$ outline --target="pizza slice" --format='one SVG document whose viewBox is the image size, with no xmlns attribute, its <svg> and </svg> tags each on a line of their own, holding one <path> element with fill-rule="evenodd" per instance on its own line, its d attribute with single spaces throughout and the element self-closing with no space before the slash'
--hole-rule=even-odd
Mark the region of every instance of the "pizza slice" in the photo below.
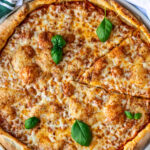
<svg viewBox="0 0 150 150">
<path fill-rule="evenodd" d="M 122 149 L 126 147 L 128 150 L 128 143 L 130 141 L 134 142 L 137 138 L 139 143 L 144 136 L 145 138 L 147 128 L 149 128 L 150 117 L 150 102 L 149 100 L 132 97 L 121 94 L 109 93 L 100 88 L 92 87 L 71 81 L 58 82 L 52 78 L 47 82 L 42 82 L 48 89 L 43 91 L 43 87 L 40 87 L 40 82 L 35 86 L 28 87 L 23 96 L 18 96 L 23 93 L 21 91 L 19 95 L 16 91 L 11 92 L 11 89 L 0 89 L 0 92 L 6 93 L 0 98 L 0 106 L 1 128 L 10 133 L 16 138 L 13 138 L 4 132 L 0 130 L 0 139 L 11 141 L 12 147 L 18 146 L 18 150 L 22 146 L 18 140 L 27 145 L 25 148 L 36 149 L 62 149 L 66 150 L 70 149 L 74 150 L 79 149 Z M 92 133 L 92 140 L 88 147 L 82 146 L 75 141 L 71 135 L 71 129 L 76 120 L 81 121 L 88 125 Z M 37 117 L 40 121 L 34 128 L 26 129 L 25 121 L 33 117 Z M 4 105 L 3 101 L 10 99 L 9 105 Z M 7 148 L 8 148 L 5 142 L 1 144 Z M 140 133 L 143 135 L 139 138 Z"/>
<path fill-rule="evenodd" d="M 103 57 L 101 57 L 94 63 L 92 67 L 87 70 L 79 77 L 80 82 L 82 82 L 96 86 L 99 86 L 104 88 L 108 90 L 116 91 L 134 96 L 140 96 L 148 98 L 150 98 L 150 62 L 149 60 L 150 56 L 150 48 L 149 43 L 147 43 L 140 38 L 140 31 L 135 31 L 132 36 L 127 38 L 117 47 L 116 47 L 110 52 Z"/>
</svg>

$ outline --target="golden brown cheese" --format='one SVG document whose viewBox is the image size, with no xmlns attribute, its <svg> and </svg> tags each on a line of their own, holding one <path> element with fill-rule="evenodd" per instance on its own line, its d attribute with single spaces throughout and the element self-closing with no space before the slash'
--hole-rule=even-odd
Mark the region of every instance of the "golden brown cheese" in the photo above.
<svg viewBox="0 0 150 150">
<path fill-rule="evenodd" d="M 114 26 L 112 33 L 108 41 L 104 43 L 99 40 L 96 33 L 97 28 L 104 17 L 104 10 L 93 5 L 88 3 L 78 2 L 72 3 L 66 3 L 62 6 L 61 4 L 55 4 L 48 6 L 43 7 L 31 13 L 24 22 L 18 27 L 8 43 L 5 51 L 11 55 L 13 68 L 17 72 L 26 65 L 34 63 L 38 64 L 44 72 L 52 73 L 55 77 L 60 78 L 65 78 L 76 79 L 80 73 L 84 71 L 91 66 L 96 59 L 104 55 L 117 45 L 129 35 L 133 32 L 133 28 L 123 23 L 119 17 L 115 13 L 111 11 L 107 11 L 107 16 L 113 24 Z M 50 53 L 52 46 L 51 40 L 52 36 L 58 34 L 63 36 L 67 43 L 67 44 L 63 50 L 63 59 L 57 67 L 51 58 Z M 34 51 L 35 55 L 31 58 L 26 52 L 24 46 L 28 47 L 31 52 L 31 46 Z M 11 49 L 11 51 L 8 50 Z"/>
<path fill-rule="evenodd" d="M 40 72 L 40 68 L 35 64 L 31 64 L 33 65 L 29 65 L 27 66 L 22 68 L 20 72 L 20 77 L 22 81 L 26 84 L 29 84 L 35 81 L 37 77 L 39 77 Z"/>
<path fill-rule="evenodd" d="M 94 63 L 92 67 L 88 69 L 81 75 L 80 80 L 82 82 L 90 84 L 95 86 L 99 86 L 104 88 L 108 90 L 117 91 L 128 94 L 134 96 L 139 96 L 147 98 L 150 98 L 150 63 L 148 60 L 147 62 L 149 55 L 149 49 L 148 45 L 145 44 L 139 39 L 136 39 L 136 37 L 126 38 L 118 47 L 116 47 L 111 51 L 104 56 L 100 58 Z M 133 44 L 132 45 L 133 39 L 135 40 Z M 137 44 L 135 41 L 137 40 Z"/>
<path fill-rule="evenodd" d="M 150 104 L 149 100 L 143 100 L 136 98 L 119 94 L 108 93 L 100 88 L 92 87 L 71 81 L 72 79 L 76 80 L 82 72 L 91 67 L 95 62 L 94 69 L 95 73 L 93 74 L 96 78 L 100 74 L 107 79 L 106 74 L 109 72 L 117 79 L 124 76 L 131 80 L 135 76 L 130 66 L 126 71 L 121 65 L 117 64 L 122 59 L 127 57 L 124 48 L 114 51 L 113 48 L 120 44 L 120 42 L 124 43 L 132 33 L 136 33 L 133 28 L 123 23 L 117 15 L 111 11 L 107 11 L 107 17 L 114 25 L 110 38 L 104 43 L 100 42 L 95 32 L 98 26 L 104 17 L 104 10 L 86 2 L 70 2 L 72 3 L 55 4 L 44 6 L 31 13 L 23 23 L 17 27 L 14 33 L 3 50 L 0 59 L 0 127 L 11 134 L 32 149 L 42 149 L 40 150 L 59 149 L 69 150 L 76 149 L 82 149 L 86 150 L 97 149 L 105 150 L 110 149 L 120 149 L 128 141 L 135 137 L 141 129 L 145 127 L 149 122 Z M 91 127 L 93 138 L 91 145 L 88 147 L 84 147 L 76 143 L 71 137 L 71 127 L 76 119 L 82 120 Z M 52 46 L 51 37 L 57 34 L 62 35 L 67 43 L 63 50 L 63 59 L 58 66 L 53 62 L 50 54 Z M 24 126 L 25 120 L 33 116 L 38 116 L 41 123 L 31 130 L 26 130 Z M 142 118 L 138 120 L 131 120 L 126 118 L 124 114 L 124 110 L 128 110 L 134 113 L 142 113 Z M 146 57 L 148 53 L 147 45 L 143 43 L 139 50 L 139 54 L 148 60 Z M 112 56 L 105 57 L 105 59 L 98 59 L 110 51 L 112 52 Z M 143 73 L 148 72 L 143 69 L 148 67 L 142 63 L 142 68 L 139 67 L 139 70 L 143 70 Z M 115 66 L 112 65 L 111 57 L 117 62 Z M 136 35 L 133 35 L 132 39 L 136 39 Z M 141 81 L 144 82 L 142 77 Z"/>
<path fill-rule="evenodd" d="M 122 98 L 124 98 L 121 94 L 119 98 L 119 96 L 114 94 L 115 95 L 111 95 L 109 98 L 109 99 L 104 108 L 105 114 L 108 121 L 110 122 L 121 123 L 119 122 L 123 123 L 124 121 L 125 115 L 124 113 L 125 109 L 124 111 L 124 106 L 123 106 L 121 101 L 119 100 Z"/>
<path fill-rule="evenodd" d="M 50 32 L 41 32 L 39 35 L 39 42 L 40 48 L 44 49 L 51 48 L 52 48 L 51 37 L 52 39 L 53 34 Z"/>
<path fill-rule="evenodd" d="M 37 56 L 35 58 L 36 63 L 39 65 L 44 72 L 50 72 L 52 65 L 54 64 L 50 54 L 50 50 L 48 49 L 42 49 L 44 50 L 39 49 L 37 52 Z"/>
<path fill-rule="evenodd" d="M 99 88 L 94 87 L 90 87 L 71 81 L 70 80 L 70 84 L 74 87 L 74 93 L 70 96 L 63 94 L 63 87 L 66 82 L 61 82 L 55 81 L 52 77 L 48 82 L 48 90 L 43 90 L 36 87 L 37 93 L 32 93 L 34 97 L 25 96 L 19 97 L 19 101 L 17 100 L 13 101 L 10 106 L 13 107 L 15 114 L 15 119 L 9 119 L 13 116 L 13 112 L 8 115 L 11 116 L 4 119 L 6 120 L 8 125 L 6 127 L 6 122 L 4 122 L 0 125 L 7 131 L 9 131 L 16 137 L 31 148 L 36 149 L 47 149 L 50 147 L 53 149 L 66 148 L 70 147 L 74 149 L 114 149 L 118 149 L 122 147 L 127 141 L 135 137 L 138 132 L 149 122 L 149 117 L 150 101 L 146 100 L 142 100 L 139 98 L 132 97 L 119 94 L 109 93 Z M 93 138 L 92 142 L 89 147 L 85 147 L 81 146 L 72 140 L 70 130 L 76 118 L 83 121 L 91 127 Z M 25 120 L 31 116 L 35 116 L 40 118 L 40 124 L 31 130 L 25 130 L 23 124 Z M 125 110 L 131 111 L 133 113 L 142 113 L 142 118 L 138 120 L 132 120 L 127 118 L 124 113 Z M 99 107 L 99 103 L 93 100 L 95 99 L 100 102 L 102 108 Z M 35 86 L 33 83 L 30 88 Z M 14 126 L 11 125 L 13 122 Z M 22 93 L 20 90 L 20 94 Z M 4 117 L 4 115 L 0 116 Z"/>
</svg>

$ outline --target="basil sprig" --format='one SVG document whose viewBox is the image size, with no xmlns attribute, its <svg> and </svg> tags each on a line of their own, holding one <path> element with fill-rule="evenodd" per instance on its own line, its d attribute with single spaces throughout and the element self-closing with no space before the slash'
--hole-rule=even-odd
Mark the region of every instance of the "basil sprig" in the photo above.
<svg viewBox="0 0 150 150">
<path fill-rule="evenodd" d="M 56 35 L 52 37 L 51 41 L 53 45 L 53 48 L 51 50 L 51 56 L 54 62 L 57 64 L 62 60 L 63 48 L 66 44 L 66 43 L 62 36 L 60 35 Z"/>
<path fill-rule="evenodd" d="M 106 8 L 105 10 L 105 17 L 104 18 L 98 27 L 96 31 L 98 37 L 101 42 L 103 42 L 107 41 L 110 36 L 113 26 L 111 22 L 106 18 Z"/>
<path fill-rule="evenodd" d="M 126 114 L 127 118 L 132 119 L 134 119 L 134 115 L 130 112 L 129 111 L 125 111 L 125 116 Z"/>
<path fill-rule="evenodd" d="M 25 128 L 27 129 L 31 129 L 35 127 L 40 121 L 37 117 L 32 117 L 26 120 L 25 121 Z"/>
<path fill-rule="evenodd" d="M 139 119 L 143 116 L 142 115 L 141 113 L 138 113 L 134 114 L 134 119 L 138 120 Z"/>
<path fill-rule="evenodd" d="M 128 111 L 125 111 L 125 114 L 128 119 L 133 119 L 137 120 L 141 118 L 142 116 L 142 114 L 140 113 L 136 113 L 134 114 Z"/>
<path fill-rule="evenodd" d="M 77 120 L 76 120 L 72 127 L 71 131 L 71 135 L 74 140 L 78 143 L 83 146 L 89 146 L 91 142 L 92 138 L 92 134 L 88 125 L 81 121 Z"/>
<path fill-rule="evenodd" d="M 57 64 L 62 60 L 62 53 L 63 55 L 62 49 L 53 47 L 51 50 L 51 56 L 54 62 Z"/>
<path fill-rule="evenodd" d="M 54 47 L 63 48 L 66 44 L 66 43 L 62 36 L 60 35 L 56 35 L 52 37 L 51 41 Z"/>
</svg>

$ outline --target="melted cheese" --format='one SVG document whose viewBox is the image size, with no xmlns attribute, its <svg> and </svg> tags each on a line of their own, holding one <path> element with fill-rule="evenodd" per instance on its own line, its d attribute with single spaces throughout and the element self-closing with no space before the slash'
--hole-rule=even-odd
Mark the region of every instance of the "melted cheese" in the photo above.
<svg viewBox="0 0 150 150">
<path fill-rule="evenodd" d="M 45 150 L 50 148 L 53 149 L 100 149 L 104 150 L 111 149 L 118 149 L 123 146 L 126 142 L 134 137 L 149 121 L 149 101 L 135 98 L 128 96 L 111 94 L 99 88 L 83 85 L 79 83 L 73 82 L 77 77 L 94 63 L 96 59 L 104 55 L 115 47 L 131 33 L 133 29 L 123 23 L 115 13 L 110 11 L 107 12 L 108 17 L 115 26 L 108 41 L 103 44 L 99 41 L 95 31 L 98 26 L 104 17 L 104 10 L 90 5 L 87 3 L 73 2 L 75 3 L 54 4 L 43 7 L 31 13 L 23 23 L 17 28 L 15 32 L 9 40 L 0 57 L 0 93 L 0 113 L 1 127 L 8 132 L 31 148 Z M 70 131 L 75 119 L 81 120 L 87 123 L 92 129 L 93 139 L 91 145 L 88 147 L 81 146 L 72 139 Z M 63 51 L 64 55 L 62 60 L 59 65 L 55 65 L 51 58 L 50 53 L 51 44 L 49 36 L 59 34 L 66 38 L 67 44 Z M 24 127 L 25 120 L 32 116 L 36 116 L 40 118 L 40 124 L 31 130 L 26 130 Z M 127 109 L 134 113 L 138 112 L 142 113 L 142 119 L 133 121 L 125 118 L 123 111 Z M 113 108 L 117 104 L 117 109 L 120 113 L 116 112 Z M 118 99 L 118 103 L 111 98 L 114 96 Z M 28 47 L 27 52 L 24 46 Z M 13 88 L 13 92 L 9 93 Z M 110 112 L 112 112 L 112 117 Z"/>
<path fill-rule="evenodd" d="M 103 87 L 108 89 L 106 90 L 114 90 L 134 96 L 141 96 L 146 98 L 150 98 L 150 73 L 149 75 L 150 69 L 150 65 L 149 58 L 150 50 L 149 46 L 140 39 L 139 36 L 133 34 L 133 36 L 124 40 L 119 46 L 114 48 L 111 52 L 107 53 L 104 57 L 99 58 L 99 60 L 89 69 L 84 72 L 81 78 L 81 81 L 84 82 L 89 83 L 93 85 Z M 105 66 L 101 67 L 100 66 L 104 65 L 105 63 Z M 136 32 L 134 32 L 138 34 L 140 33 Z M 97 68 L 94 66 L 98 66 Z"/>
</svg>

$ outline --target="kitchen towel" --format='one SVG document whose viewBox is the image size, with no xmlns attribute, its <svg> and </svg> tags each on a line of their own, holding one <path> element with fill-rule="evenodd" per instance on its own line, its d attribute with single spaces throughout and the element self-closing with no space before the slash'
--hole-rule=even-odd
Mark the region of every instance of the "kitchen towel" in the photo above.
<svg viewBox="0 0 150 150">
<path fill-rule="evenodd" d="M 16 6 L 17 7 L 18 5 L 22 5 L 23 1 L 24 0 L 18 0 L 20 1 L 16 0 L 0 0 L 0 18 L 4 17 L 5 16 L 14 10 Z"/>
<path fill-rule="evenodd" d="M 23 2 L 24 3 L 32 0 L 0 0 L 0 23 L 6 18 L 19 8 L 22 4 L 23 6 Z"/>
</svg>

